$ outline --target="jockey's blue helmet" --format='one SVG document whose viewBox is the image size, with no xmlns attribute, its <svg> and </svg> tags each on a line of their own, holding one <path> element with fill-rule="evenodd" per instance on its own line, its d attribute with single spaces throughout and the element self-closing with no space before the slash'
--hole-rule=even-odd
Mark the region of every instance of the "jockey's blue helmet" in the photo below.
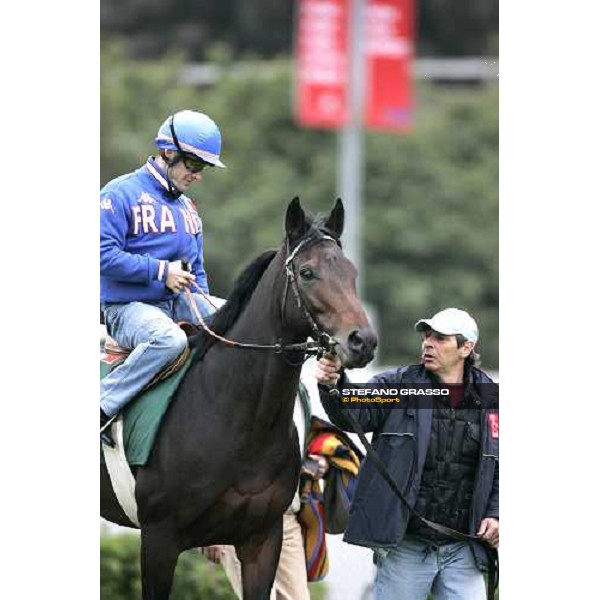
<svg viewBox="0 0 600 600">
<path fill-rule="evenodd" d="M 219 157 L 221 149 L 221 134 L 219 128 L 213 120 L 205 114 L 189 110 L 182 110 L 168 117 L 159 128 L 155 141 L 156 145 L 163 150 L 175 150 L 181 154 L 196 157 L 213 166 L 225 168 Z"/>
</svg>

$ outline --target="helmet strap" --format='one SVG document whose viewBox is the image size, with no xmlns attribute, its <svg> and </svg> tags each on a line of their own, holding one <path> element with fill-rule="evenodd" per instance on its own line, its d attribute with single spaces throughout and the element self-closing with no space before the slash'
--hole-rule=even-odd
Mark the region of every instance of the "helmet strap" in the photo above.
<svg viewBox="0 0 600 600">
<path fill-rule="evenodd" d="M 174 115 L 172 115 L 169 124 L 172 138 L 175 145 L 180 155 L 184 154 L 184 153 L 181 147 L 174 127 Z"/>
<path fill-rule="evenodd" d="M 183 193 L 179 191 L 172 182 L 169 171 L 171 167 L 175 165 L 182 160 L 183 151 L 180 145 L 174 126 L 174 115 L 171 115 L 169 125 L 173 141 L 178 151 L 177 155 L 173 160 L 169 161 L 166 156 L 166 154 L 162 154 L 163 158 L 167 167 L 166 172 L 167 176 L 168 192 L 173 198 L 177 198 Z"/>
<path fill-rule="evenodd" d="M 168 194 L 175 199 L 179 197 L 182 193 L 174 184 L 171 177 L 170 170 L 173 166 L 177 164 L 181 159 L 180 160 L 180 156 L 171 162 L 164 161 L 166 162 L 166 173 L 167 177 L 166 177 L 168 188 Z"/>
</svg>

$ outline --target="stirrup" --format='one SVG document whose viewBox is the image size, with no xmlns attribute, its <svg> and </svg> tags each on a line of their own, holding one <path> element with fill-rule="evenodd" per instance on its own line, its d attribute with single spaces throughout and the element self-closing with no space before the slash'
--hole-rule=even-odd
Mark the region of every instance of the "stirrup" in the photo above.
<svg viewBox="0 0 600 600">
<path fill-rule="evenodd" d="M 105 443 L 103 444 L 110 446 L 108 447 L 114 448 L 116 444 L 109 430 L 103 430 L 105 431 L 101 431 L 100 436 L 101 443 Z"/>
<path fill-rule="evenodd" d="M 111 432 L 111 425 L 118 415 L 114 415 L 114 416 L 110 418 L 103 424 L 101 424 L 100 431 L 100 438 L 101 442 L 107 445 L 113 449 L 116 445 Z"/>
</svg>

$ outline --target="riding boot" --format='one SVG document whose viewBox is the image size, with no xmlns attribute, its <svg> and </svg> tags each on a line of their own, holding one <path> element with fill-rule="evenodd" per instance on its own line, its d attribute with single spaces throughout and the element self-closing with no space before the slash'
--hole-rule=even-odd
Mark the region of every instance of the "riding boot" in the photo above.
<svg viewBox="0 0 600 600">
<path fill-rule="evenodd" d="M 101 428 L 100 437 L 101 441 L 112 448 L 116 445 L 112 436 L 111 429 L 110 425 L 103 429 L 103 427 L 112 419 L 100 408 L 100 430 Z"/>
</svg>

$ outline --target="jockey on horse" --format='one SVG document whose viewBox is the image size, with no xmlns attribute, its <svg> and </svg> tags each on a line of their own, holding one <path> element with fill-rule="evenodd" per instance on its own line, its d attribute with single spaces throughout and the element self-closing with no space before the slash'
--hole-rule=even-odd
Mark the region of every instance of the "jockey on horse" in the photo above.
<svg viewBox="0 0 600 600">
<path fill-rule="evenodd" d="M 122 347 L 131 351 L 127 359 L 101 381 L 100 404 L 101 439 L 105 444 L 114 445 L 108 424 L 162 369 L 177 359 L 187 347 L 187 336 L 175 323 L 181 321 L 193 322 L 192 308 L 184 292 L 193 282 L 206 296 L 195 293 L 191 295 L 203 317 L 211 315 L 224 302 L 216 297 L 212 303 L 207 298 L 209 291 L 203 258 L 203 239 L 202 222 L 191 199 L 184 194 L 192 184 L 201 181 L 206 167 L 226 167 L 220 160 L 221 136 L 218 126 L 208 115 L 185 109 L 169 116 L 160 127 L 155 140 L 160 152 L 135 171 L 112 180 L 103 187 L 100 194 L 100 300 L 108 333 Z"/>
</svg>

